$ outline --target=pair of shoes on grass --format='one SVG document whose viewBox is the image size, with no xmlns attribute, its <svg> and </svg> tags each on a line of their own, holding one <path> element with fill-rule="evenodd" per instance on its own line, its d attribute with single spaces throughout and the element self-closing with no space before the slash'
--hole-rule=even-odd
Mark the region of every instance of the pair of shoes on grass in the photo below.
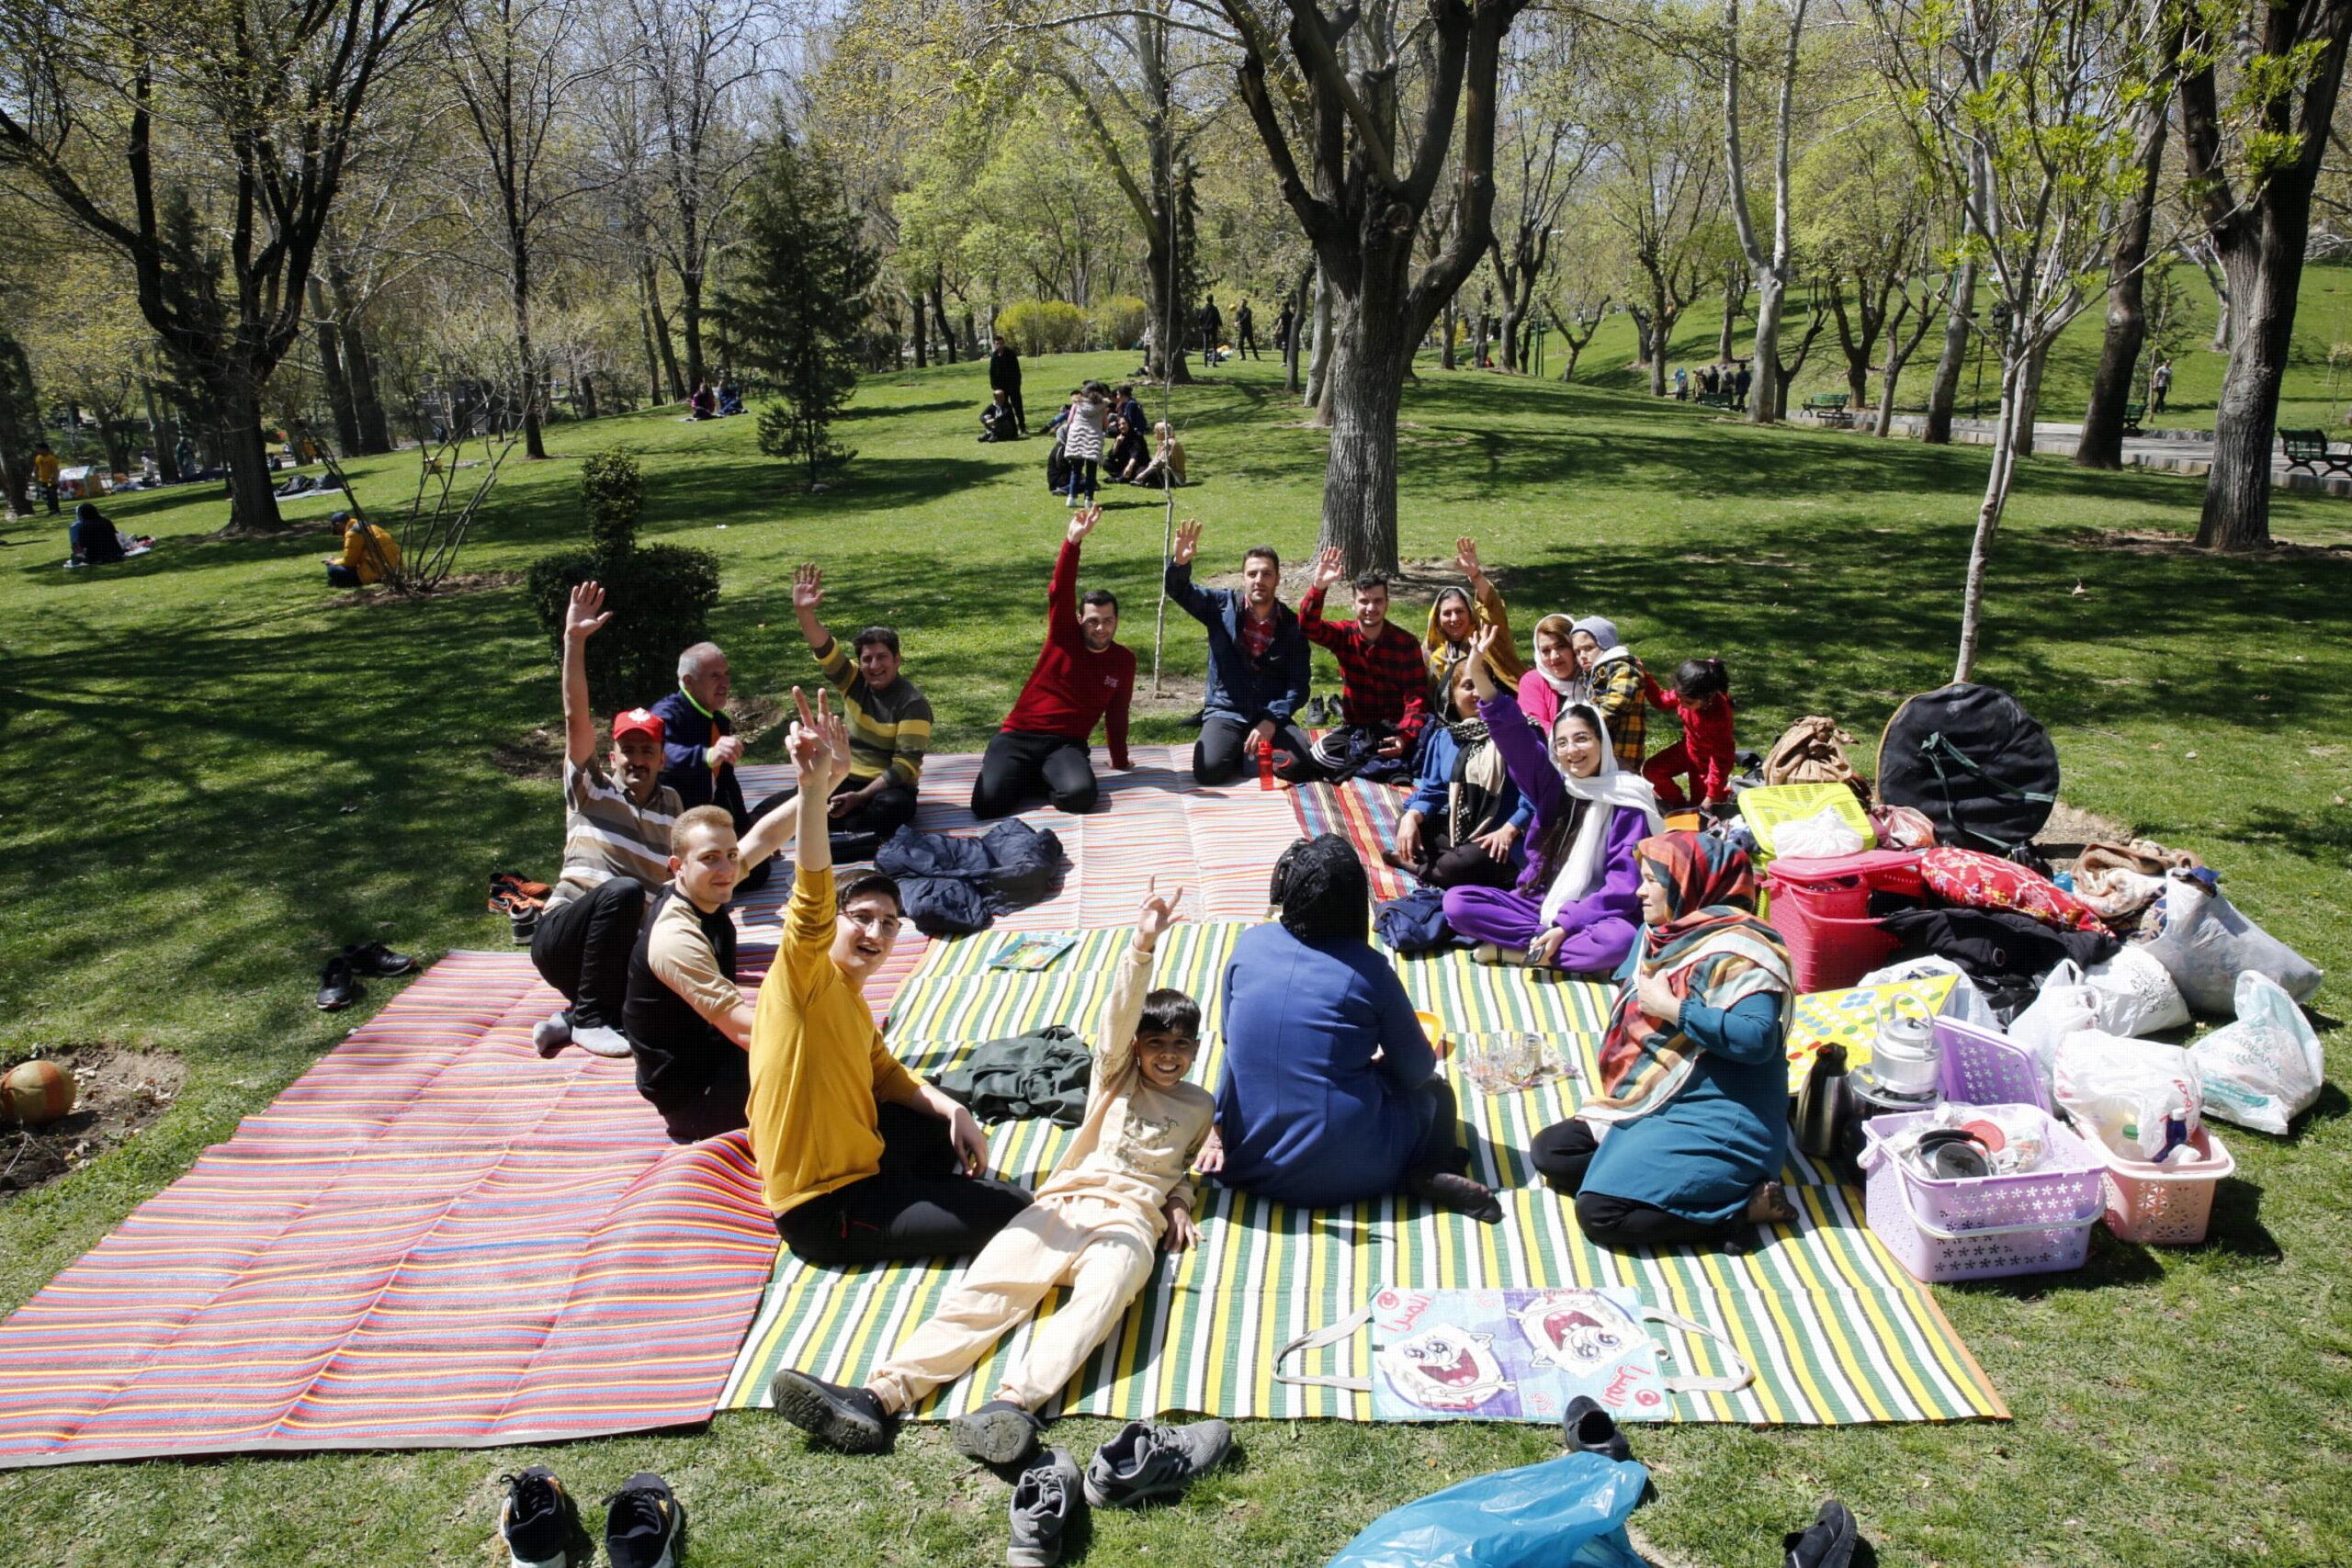
<svg viewBox="0 0 2352 1568">
<path fill-rule="evenodd" d="M 573 1499 L 550 1469 L 537 1465 L 503 1478 L 509 1488 L 501 1510 L 500 1533 L 514 1568 L 587 1568 L 593 1550 Z M 653 1472 L 638 1472 L 606 1500 L 605 1555 L 613 1568 L 677 1568 L 684 1554 L 685 1512 L 662 1477 Z"/>
<path fill-rule="evenodd" d="M 626 1059 L 632 1055 L 626 1036 L 618 1030 L 605 1025 L 582 1025 L 568 1009 L 552 1014 L 534 1026 L 532 1036 L 533 1046 L 541 1057 L 550 1059 L 568 1045 L 576 1045 L 592 1055 L 611 1059 Z"/>
<path fill-rule="evenodd" d="M 407 973 L 416 968 L 413 958 L 392 951 L 379 942 L 348 944 L 338 956 L 329 960 L 323 968 L 314 1003 L 320 1010 L 340 1010 L 360 1000 L 364 993 L 358 982 L 359 976 L 391 976 Z"/>
</svg>

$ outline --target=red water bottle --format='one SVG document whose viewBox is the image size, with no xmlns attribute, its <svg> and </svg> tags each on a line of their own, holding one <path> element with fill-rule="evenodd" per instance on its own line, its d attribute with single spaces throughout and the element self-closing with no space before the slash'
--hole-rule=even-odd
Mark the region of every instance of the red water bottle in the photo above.
<svg viewBox="0 0 2352 1568">
<path fill-rule="evenodd" d="M 1275 782 L 1272 744 L 1271 738 L 1261 739 L 1259 750 L 1259 774 L 1261 790 L 1270 791 L 1275 789 Z"/>
</svg>

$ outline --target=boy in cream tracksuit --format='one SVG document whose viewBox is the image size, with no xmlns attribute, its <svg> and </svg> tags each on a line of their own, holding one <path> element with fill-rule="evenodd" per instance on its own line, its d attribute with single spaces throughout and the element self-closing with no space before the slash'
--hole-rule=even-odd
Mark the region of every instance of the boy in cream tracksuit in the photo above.
<svg viewBox="0 0 2352 1568">
<path fill-rule="evenodd" d="M 1199 1005 L 1182 990 L 1148 988 L 1157 939 L 1175 919 L 1176 895 L 1146 897 L 1102 1014 L 1086 1111 L 1075 1138 L 1029 1207 L 989 1242 L 938 1308 L 859 1389 L 842 1388 L 789 1368 L 776 1374 L 771 1389 L 778 1413 L 810 1433 L 850 1452 L 887 1448 L 895 1421 L 933 1389 L 964 1374 L 1061 1284 L 1072 1287 L 1070 1299 L 1046 1322 L 989 1403 L 952 1423 L 953 1440 L 967 1456 L 989 1464 L 1013 1464 L 1030 1454 L 1043 1424 L 1035 1413 L 1060 1391 L 1103 1342 L 1152 1272 L 1162 1235 L 1172 1251 L 1193 1243 L 1192 1164 L 1210 1131 L 1216 1102 L 1207 1089 L 1185 1081 L 1198 1050 Z"/>
</svg>

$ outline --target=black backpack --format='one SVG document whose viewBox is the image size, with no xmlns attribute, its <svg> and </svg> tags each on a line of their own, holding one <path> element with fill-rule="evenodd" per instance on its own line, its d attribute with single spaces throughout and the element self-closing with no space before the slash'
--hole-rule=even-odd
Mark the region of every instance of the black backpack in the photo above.
<svg viewBox="0 0 2352 1568">
<path fill-rule="evenodd" d="M 1984 684 L 1956 683 L 1907 699 L 1890 718 L 1879 747 L 1877 793 L 1883 803 L 1917 808 L 1933 821 L 1939 842 L 2011 857 L 2025 847 L 2048 821 L 2057 798 L 2061 773 L 2056 750 L 2042 727 L 2007 693 Z"/>
</svg>

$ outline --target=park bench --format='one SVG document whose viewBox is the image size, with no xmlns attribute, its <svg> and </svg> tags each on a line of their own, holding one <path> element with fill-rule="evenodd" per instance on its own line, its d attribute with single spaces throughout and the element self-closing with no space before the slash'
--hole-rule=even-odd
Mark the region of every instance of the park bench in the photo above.
<svg viewBox="0 0 2352 1568">
<path fill-rule="evenodd" d="M 2352 450 L 2331 452 L 2324 431 L 2317 429 L 2281 429 L 2279 434 L 2290 471 L 2300 468 L 2316 475 L 2322 464 L 2329 474 L 2352 473 Z"/>
<path fill-rule="evenodd" d="M 1849 398 L 1847 394 L 1822 393 L 1809 396 L 1803 406 L 1803 412 L 1825 423 L 1845 425 L 1851 423 L 1851 415 L 1848 411 Z"/>
<path fill-rule="evenodd" d="M 2121 425 L 2121 434 L 2128 437 L 2139 437 L 2144 434 L 2142 424 L 2146 406 L 2143 402 L 2128 402 L 2124 405 Z"/>
</svg>

